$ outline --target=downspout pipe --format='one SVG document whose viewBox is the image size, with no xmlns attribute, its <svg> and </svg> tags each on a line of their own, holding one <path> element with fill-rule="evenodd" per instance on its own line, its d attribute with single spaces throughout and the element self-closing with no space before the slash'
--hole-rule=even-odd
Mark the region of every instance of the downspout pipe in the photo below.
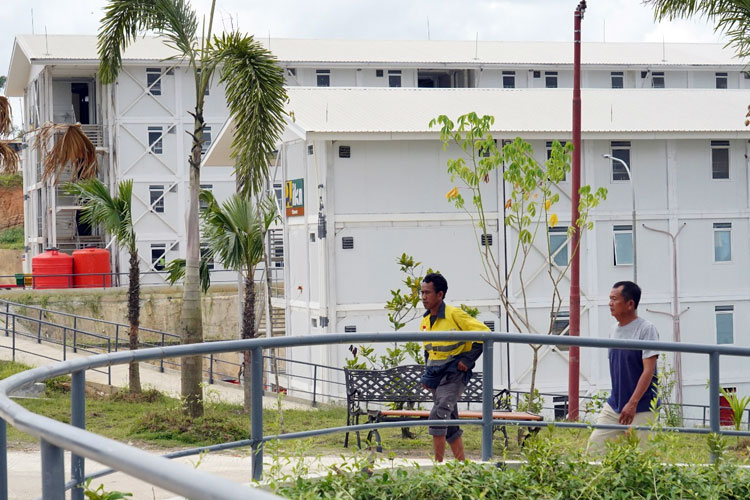
<svg viewBox="0 0 750 500">
<path fill-rule="evenodd" d="M 579 216 L 579 193 L 581 182 L 581 114 L 580 70 L 581 60 L 581 24 L 586 7 L 586 0 L 580 0 L 574 14 L 574 71 L 572 140 L 573 144 L 572 163 L 572 182 L 571 223 L 575 229 L 571 240 L 573 251 L 571 266 L 570 287 L 570 305 L 569 336 L 576 337 L 580 335 L 580 254 L 579 250 L 580 236 L 580 229 L 575 226 Z M 569 353 L 569 382 L 568 387 L 569 403 L 568 420 L 577 422 L 579 410 L 579 396 L 580 350 L 578 346 L 571 346 Z"/>
</svg>

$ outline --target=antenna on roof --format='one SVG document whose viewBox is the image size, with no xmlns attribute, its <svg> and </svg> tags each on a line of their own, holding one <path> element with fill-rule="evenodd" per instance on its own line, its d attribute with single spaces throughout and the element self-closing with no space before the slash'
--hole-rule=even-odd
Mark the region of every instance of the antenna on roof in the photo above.
<svg viewBox="0 0 750 500">
<path fill-rule="evenodd" d="M 430 29 L 429 16 L 427 16 L 427 39 L 430 40 Z"/>
<path fill-rule="evenodd" d="M 35 33 L 34 24 L 34 17 L 33 8 L 31 8 L 31 19 L 32 35 L 36 34 Z"/>
<path fill-rule="evenodd" d="M 662 47 L 662 53 L 663 51 L 662 58 L 662 62 L 667 62 L 666 55 L 665 38 L 663 34 Z"/>
<path fill-rule="evenodd" d="M 604 19 L 603 22 L 603 43 L 606 43 L 606 19 Z"/>
<path fill-rule="evenodd" d="M 474 59 L 477 60 L 478 60 L 478 32 L 476 32 L 475 47 L 475 55 Z"/>
<path fill-rule="evenodd" d="M 268 34 L 268 50 L 271 50 L 271 40 L 270 29 L 269 27 Z"/>
<path fill-rule="evenodd" d="M 49 50 L 48 41 L 47 28 L 45 24 L 45 56 L 49 56 L 50 55 Z"/>
</svg>

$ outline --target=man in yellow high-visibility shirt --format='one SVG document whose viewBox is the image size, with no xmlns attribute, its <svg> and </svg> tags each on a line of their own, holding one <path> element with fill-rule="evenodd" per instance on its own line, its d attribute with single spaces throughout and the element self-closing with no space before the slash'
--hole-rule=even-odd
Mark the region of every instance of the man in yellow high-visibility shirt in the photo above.
<svg viewBox="0 0 750 500">
<path fill-rule="evenodd" d="M 423 385 L 432 391 L 434 396 L 434 404 L 429 416 L 429 420 L 449 420 L 458 419 L 457 403 L 466 387 L 471 376 L 471 371 L 482 352 L 482 342 L 426 341 L 424 345 L 426 361 L 426 368 L 422 380 Z M 488 327 L 459 308 L 448 306 L 443 302 L 448 287 L 446 279 L 441 274 L 431 273 L 424 277 L 421 287 L 421 298 L 426 311 L 421 322 L 420 331 L 489 331 Z M 430 426 L 428 431 L 433 437 L 435 459 L 438 463 L 443 461 L 447 441 L 456 460 L 465 460 L 462 438 L 462 430 L 457 426 Z"/>
</svg>

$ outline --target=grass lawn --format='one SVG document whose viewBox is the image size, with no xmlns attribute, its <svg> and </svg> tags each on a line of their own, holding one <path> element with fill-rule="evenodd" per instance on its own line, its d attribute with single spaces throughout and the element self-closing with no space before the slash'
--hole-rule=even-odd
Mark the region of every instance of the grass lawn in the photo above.
<svg viewBox="0 0 750 500">
<path fill-rule="evenodd" d="M 130 442 L 137 446 L 150 449 L 170 449 L 202 446 L 249 438 L 249 416 L 243 413 L 240 406 L 216 402 L 205 403 L 205 416 L 192 422 L 182 415 L 179 400 L 167 397 L 154 391 L 147 391 L 137 398 L 123 392 L 107 396 L 86 395 L 86 430 L 123 442 Z M 319 408 L 283 410 L 284 433 L 343 426 L 346 421 L 346 409 L 342 406 L 324 406 Z M 47 382 L 46 397 L 39 399 L 18 399 L 18 403 L 31 411 L 64 422 L 70 422 L 70 401 L 67 378 L 60 378 Z M 706 463 L 709 459 L 707 436 L 661 433 L 659 439 L 669 441 L 668 454 L 660 451 L 663 461 L 686 463 Z M 429 457 L 433 448 L 426 427 L 413 427 L 414 439 L 403 438 L 399 428 L 381 430 L 385 456 L 392 454 L 399 457 Z M 585 449 L 590 430 L 584 429 L 563 429 L 550 426 L 541 430 L 538 437 L 554 442 L 557 447 L 571 451 Z M 348 451 L 343 447 L 344 433 L 321 436 L 305 440 L 304 447 L 311 450 L 317 455 L 339 455 Z M 522 450 L 517 441 L 518 429 L 508 427 L 509 445 L 506 450 L 500 431 L 495 433 L 493 457 L 509 459 L 520 458 Z M 468 458 L 479 459 L 481 451 L 481 427 L 472 425 L 464 425 L 464 442 Z M 728 455 L 742 462 L 747 461 L 750 450 L 750 439 L 727 438 Z M 10 448 L 28 448 L 37 446 L 37 439 L 8 425 L 8 444 Z M 273 409 L 264 409 L 264 435 L 280 434 L 279 413 Z M 22 365 L 0 361 L 0 379 L 27 368 Z M 281 441 L 278 446 L 283 454 L 299 448 L 300 442 Z M 350 435 L 350 448 L 356 443 L 354 435 Z"/>
</svg>

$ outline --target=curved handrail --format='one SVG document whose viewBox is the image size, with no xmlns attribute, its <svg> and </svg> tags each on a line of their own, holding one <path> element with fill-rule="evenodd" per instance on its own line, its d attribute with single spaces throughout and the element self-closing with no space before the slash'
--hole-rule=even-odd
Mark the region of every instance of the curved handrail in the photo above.
<svg viewBox="0 0 750 500">
<path fill-rule="evenodd" d="M 277 499 L 272 494 L 216 477 L 72 426 L 32 413 L 9 399 L 8 394 L 23 385 L 66 374 L 81 375 L 85 370 L 110 365 L 164 358 L 227 352 L 252 351 L 254 361 L 262 359 L 262 350 L 269 348 L 335 344 L 352 341 L 352 334 L 336 333 L 286 337 L 248 339 L 173 346 L 95 355 L 87 358 L 65 361 L 19 373 L 0 382 L 0 417 L 12 425 L 57 447 L 70 451 L 79 456 L 91 459 L 168 490 L 195 499 L 237 499 L 242 498 Z M 710 355 L 711 432 L 720 432 L 732 435 L 750 435 L 746 432 L 720 431 L 718 416 L 719 355 L 750 356 L 750 347 L 575 337 L 566 337 L 532 334 L 454 331 L 442 332 L 357 333 L 357 341 L 377 343 L 422 340 L 485 341 L 484 370 L 486 379 L 492 380 L 493 344 L 497 342 L 567 345 L 600 348 L 640 349 L 705 354 Z M 273 437 L 262 435 L 262 407 L 254 404 L 253 408 L 250 443 L 253 447 L 253 476 L 259 479 L 262 466 L 261 443 Z M 483 435 L 483 460 L 491 457 L 491 441 L 488 451 L 486 438 L 491 440 L 492 418 L 491 398 L 483 403 L 483 419 L 473 423 L 491 431 Z M 262 396 L 262 377 L 257 377 L 261 365 L 253 367 L 252 391 L 254 403 L 259 403 Z M 354 429 L 350 427 L 301 432 L 289 437 L 300 437 Z M 398 422 L 356 426 L 363 429 L 398 426 Z M 557 425 L 594 427 L 589 424 L 562 424 Z M 605 426 L 609 428 L 627 428 L 627 426 Z M 696 429 L 692 432 L 709 432 L 704 429 Z"/>
</svg>

